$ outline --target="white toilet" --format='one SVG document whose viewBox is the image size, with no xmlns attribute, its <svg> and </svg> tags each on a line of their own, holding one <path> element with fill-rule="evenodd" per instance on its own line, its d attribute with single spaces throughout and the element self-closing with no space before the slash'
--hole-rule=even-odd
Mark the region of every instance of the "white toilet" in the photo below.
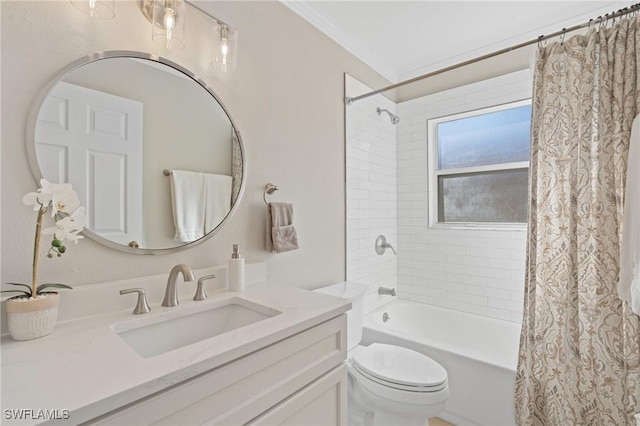
<svg viewBox="0 0 640 426">
<path fill-rule="evenodd" d="M 347 363 L 349 378 L 348 401 L 348 422 L 349 426 L 362 425 L 419 425 L 423 426 L 428 424 L 428 418 L 437 415 L 443 410 L 449 394 L 446 370 L 434 360 L 420 353 L 406 348 L 388 344 L 374 343 L 368 346 L 360 346 L 363 330 L 364 308 L 364 297 L 369 287 L 353 282 L 344 282 L 315 290 L 321 293 L 349 299 L 353 308 L 347 313 L 348 329 L 348 350 Z"/>
</svg>

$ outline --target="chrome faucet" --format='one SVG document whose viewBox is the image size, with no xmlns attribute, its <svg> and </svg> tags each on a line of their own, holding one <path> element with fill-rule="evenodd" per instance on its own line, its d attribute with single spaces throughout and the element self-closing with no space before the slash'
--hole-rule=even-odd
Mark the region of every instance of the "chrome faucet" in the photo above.
<svg viewBox="0 0 640 426">
<path fill-rule="evenodd" d="M 165 294 L 163 301 L 161 305 L 167 307 L 173 307 L 178 305 L 179 303 L 177 295 L 176 281 L 179 273 L 182 273 L 184 281 L 192 281 L 196 279 L 190 267 L 184 264 L 178 264 L 173 267 L 170 272 L 167 283 Z"/>
</svg>

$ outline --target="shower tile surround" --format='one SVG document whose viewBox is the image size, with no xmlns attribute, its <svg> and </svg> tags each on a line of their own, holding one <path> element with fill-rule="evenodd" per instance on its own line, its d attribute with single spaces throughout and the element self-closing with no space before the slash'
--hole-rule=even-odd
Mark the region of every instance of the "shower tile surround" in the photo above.
<svg viewBox="0 0 640 426">
<path fill-rule="evenodd" d="M 346 122 L 347 156 L 347 278 L 374 286 L 375 282 L 396 283 L 400 298 L 509 321 L 520 322 L 522 317 L 526 236 L 526 230 L 429 228 L 427 213 L 427 120 L 433 118 L 529 98 L 531 94 L 531 70 L 523 70 L 400 103 L 396 107 L 391 101 L 379 95 L 359 101 L 347 107 Z M 372 187 L 377 190 L 384 175 L 370 172 L 383 163 L 385 173 L 389 173 L 388 164 L 366 153 L 375 142 L 387 149 L 395 143 L 397 149 L 384 160 L 395 160 L 395 174 L 384 183 L 387 190 L 391 184 L 396 193 L 373 193 Z M 397 242 L 397 266 L 377 259 L 373 248 L 368 252 L 367 239 L 378 231 L 386 234 L 391 243 Z M 386 116 L 380 118 L 375 112 L 376 105 L 396 111 L 400 118 L 398 126 L 391 126 Z M 366 86 L 347 75 L 345 90 L 348 96 L 353 96 L 349 90 L 362 91 Z M 366 312 L 386 302 L 368 295 Z M 397 217 L 386 211 L 396 205 Z M 396 129 L 395 135 L 388 136 L 386 128 Z M 397 278 L 391 276 L 393 267 L 397 268 Z M 393 220 L 397 220 L 397 228 L 393 229 Z M 377 211 L 382 201 L 384 208 Z"/>
<path fill-rule="evenodd" d="M 397 288 L 397 258 L 390 249 L 382 255 L 377 255 L 374 246 L 376 237 L 381 234 L 385 235 L 388 242 L 397 249 L 397 197 L 396 174 L 396 126 L 392 124 L 387 113 L 376 114 L 376 107 L 385 108 L 395 114 L 396 104 L 380 94 L 347 106 L 345 114 L 346 144 L 346 229 L 347 279 L 369 285 L 369 290 L 365 298 L 365 311 L 368 312 L 391 300 L 391 296 L 379 296 L 376 289 L 380 286 Z M 352 97 L 373 90 L 349 75 L 345 75 L 345 94 Z"/>
</svg>

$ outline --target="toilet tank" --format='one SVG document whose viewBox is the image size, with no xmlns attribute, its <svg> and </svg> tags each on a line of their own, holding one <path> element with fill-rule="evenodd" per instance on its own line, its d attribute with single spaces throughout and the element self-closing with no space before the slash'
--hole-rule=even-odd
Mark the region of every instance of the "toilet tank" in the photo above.
<svg viewBox="0 0 640 426">
<path fill-rule="evenodd" d="M 331 285 L 313 290 L 317 292 L 350 300 L 352 305 L 351 310 L 347 312 L 347 338 L 348 350 L 355 348 L 360 342 L 362 338 L 364 314 L 364 299 L 365 295 L 368 290 L 368 286 L 359 283 L 347 281 Z"/>
</svg>

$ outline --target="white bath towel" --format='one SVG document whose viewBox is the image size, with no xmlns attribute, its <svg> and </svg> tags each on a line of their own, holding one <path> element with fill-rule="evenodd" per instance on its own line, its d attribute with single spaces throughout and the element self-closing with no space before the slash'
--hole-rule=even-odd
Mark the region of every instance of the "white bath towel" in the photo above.
<svg viewBox="0 0 640 426">
<path fill-rule="evenodd" d="M 170 177 L 171 185 L 171 192 L 173 213 L 175 229 L 174 240 L 182 242 L 189 242 L 194 241 L 204 236 L 205 210 L 205 177 L 203 173 L 178 170 L 173 170 Z"/>
<path fill-rule="evenodd" d="M 620 298 L 628 302 L 635 314 L 640 315 L 640 115 L 635 118 L 632 127 L 628 161 L 623 222 L 622 228 L 623 232 L 620 253 L 620 273 L 618 291 Z"/>
<path fill-rule="evenodd" d="M 229 212 L 231 207 L 232 180 L 232 176 L 204 173 L 205 187 L 205 220 L 204 225 L 205 233 L 209 232 L 219 225 Z"/>
</svg>

